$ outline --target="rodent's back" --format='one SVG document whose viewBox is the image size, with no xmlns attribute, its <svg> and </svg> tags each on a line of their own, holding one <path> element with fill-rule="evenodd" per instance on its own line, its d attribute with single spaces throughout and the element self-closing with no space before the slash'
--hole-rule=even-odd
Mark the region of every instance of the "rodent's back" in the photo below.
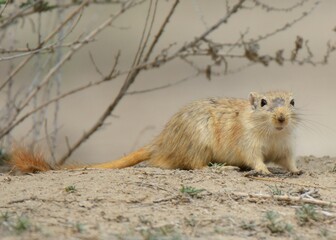
<svg viewBox="0 0 336 240">
<path fill-rule="evenodd" d="M 152 159 L 148 162 L 152 165 L 165 168 L 196 169 L 204 167 L 211 161 L 216 161 L 218 149 L 224 146 L 228 148 L 235 142 L 231 139 L 236 139 L 241 135 L 243 130 L 242 119 L 247 117 L 250 105 L 248 100 L 243 99 L 225 98 L 211 98 L 207 99 L 195 101 L 187 105 L 174 115 L 166 125 L 160 135 L 156 138 L 151 146 L 152 152 Z"/>
</svg>

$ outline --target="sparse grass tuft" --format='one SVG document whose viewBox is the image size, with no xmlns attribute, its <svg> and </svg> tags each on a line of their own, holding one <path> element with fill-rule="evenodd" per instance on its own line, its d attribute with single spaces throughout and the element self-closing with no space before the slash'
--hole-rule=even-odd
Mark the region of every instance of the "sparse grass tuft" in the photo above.
<svg viewBox="0 0 336 240">
<path fill-rule="evenodd" d="M 272 185 L 267 185 L 269 188 L 270 194 L 273 195 L 284 195 L 284 192 L 280 189 L 279 188 L 277 185 L 271 186 Z"/>
<path fill-rule="evenodd" d="M 73 193 L 77 192 L 77 190 L 75 186 L 74 185 L 70 185 L 70 186 L 65 187 L 65 191 L 69 193 Z"/>
<path fill-rule="evenodd" d="M 84 225 L 82 223 L 78 222 L 76 222 L 73 226 L 74 231 L 78 233 L 80 233 L 84 232 Z"/>
<path fill-rule="evenodd" d="M 208 165 L 209 169 L 213 172 L 218 174 L 222 174 L 224 172 L 231 170 L 235 170 L 239 169 L 238 167 L 230 166 L 229 166 L 225 163 L 210 162 Z"/>
<path fill-rule="evenodd" d="M 332 169 L 331 172 L 336 173 L 336 164 L 335 164 Z"/>
<path fill-rule="evenodd" d="M 314 220 L 315 222 L 320 220 L 320 217 L 316 210 L 315 205 L 305 204 L 304 205 L 297 209 L 296 210 L 296 216 L 298 220 L 300 225 L 304 225 L 312 223 Z"/>
<path fill-rule="evenodd" d="M 252 231 L 256 230 L 257 225 L 255 221 L 253 220 L 251 220 L 247 222 L 243 221 L 241 225 L 240 226 L 243 230 L 247 230 Z"/>
<path fill-rule="evenodd" d="M 326 228 L 322 228 L 321 230 L 320 228 L 320 236 L 325 238 L 329 237 L 329 232 Z"/>
<path fill-rule="evenodd" d="M 198 189 L 190 186 L 186 186 L 182 185 L 180 191 L 180 192 L 188 195 L 192 197 L 199 197 L 199 195 L 198 194 L 206 190 L 204 189 Z"/>
<path fill-rule="evenodd" d="M 3 212 L 5 213 L 1 212 L 0 217 L 0 223 L 7 222 L 9 221 L 9 213 L 7 212 Z"/>
<path fill-rule="evenodd" d="M 159 227 L 155 228 L 151 228 L 142 230 L 140 232 L 144 240 L 180 240 L 181 238 L 180 234 L 176 231 L 173 225 L 166 225 Z"/>
<path fill-rule="evenodd" d="M 217 168 L 222 167 L 226 165 L 225 163 L 218 163 L 214 162 L 213 164 L 213 162 L 209 162 L 208 166 L 210 167 Z"/>
<path fill-rule="evenodd" d="M 19 216 L 15 219 L 11 218 L 10 214 L 7 212 L 0 214 L 0 224 L 4 226 L 7 230 L 15 232 L 16 234 L 20 234 L 30 229 L 31 225 L 27 217 L 23 216 Z"/>
<path fill-rule="evenodd" d="M 282 220 L 281 220 L 280 216 L 277 212 L 271 211 L 267 211 L 264 217 L 266 226 L 273 234 L 280 234 L 289 233 L 291 232 L 293 228 L 291 224 L 287 223 L 286 223 Z"/>
<path fill-rule="evenodd" d="M 194 228 L 194 227 L 200 222 L 193 217 L 189 217 L 191 218 L 184 218 L 184 223 L 185 221 L 186 226 Z"/>
<path fill-rule="evenodd" d="M 20 234 L 25 231 L 29 229 L 30 225 L 30 224 L 29 220 L 25 217 L 21 216 L 22 217 L 18 217 L 16 222 L 13 226 L 13 230 L 14 229 L 16 233 Z"/>
<path fill-rule="evenodd" d="M 10 157 L 6 152 L 4 149 L 0 148 L 0 166 L 3 165 L 7 165 L 9 161 Z"/>
<path fill-rule="evenodd" d="M 319 234 L 320 237 L 325 240 L 334 240 L 336 239 L 336 235 L 335 231 L 330 231 L 329 229 L 325 228 L 321 228 Z"/>
</svg>

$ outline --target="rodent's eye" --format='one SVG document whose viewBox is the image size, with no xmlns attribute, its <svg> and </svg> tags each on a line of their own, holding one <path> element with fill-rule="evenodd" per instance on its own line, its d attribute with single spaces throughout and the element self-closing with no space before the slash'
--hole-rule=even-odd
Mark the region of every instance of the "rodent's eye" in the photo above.
<svg viewBox="0 0 336 240">
<path fill-rule="evenodd" d="M 295 102 L 293 98 L 290 102 L 290 103 L 293 107 L 295 104 Z"/>
<path fill-rule="evenodd" d="M 261 107 L 265 106 L 266 104 L 267 106 L 267 100 L 263 99 L 261 99 Z"/>
</svg>

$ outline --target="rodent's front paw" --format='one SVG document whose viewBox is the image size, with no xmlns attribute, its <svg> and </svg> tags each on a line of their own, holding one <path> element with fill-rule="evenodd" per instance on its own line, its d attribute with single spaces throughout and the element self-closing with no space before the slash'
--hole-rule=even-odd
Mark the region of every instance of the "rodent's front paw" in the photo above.
<svg viewBox="0 0 336 240">
<path fill-rule="evenodd" d="M 288 173 L 289 176 L 298 176 L 304 174 L 304 171 L 302 170 L 296 170 L 298 171 L 293 171 Z"/>
</svg>

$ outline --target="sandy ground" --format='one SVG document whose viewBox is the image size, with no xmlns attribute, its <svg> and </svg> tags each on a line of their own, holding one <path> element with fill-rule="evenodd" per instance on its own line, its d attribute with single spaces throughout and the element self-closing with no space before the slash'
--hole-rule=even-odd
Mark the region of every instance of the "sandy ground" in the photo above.
<svg viewBox="0 0 336 240">
<path fill-rule="evenodd" d="M 237 171 L 237 169 L 217 165 L 198 171 L 167 170 L 145 167 L 136 167 L 118 170 L 87 170 L 55 171 L 30 175 L 12 176 L 5 173 L 0 175 L 0 239 L 336 239 L 336 158 L 318 158 L 312 157 L 301 157 L 298 161 L 298 166 L 306 172 L 300 176 L 289 176 L 276 167 L 269 168 L 275 173 L 272 177 L 249 178 L 244 176 L 246 172 Z"/>
</svg>

